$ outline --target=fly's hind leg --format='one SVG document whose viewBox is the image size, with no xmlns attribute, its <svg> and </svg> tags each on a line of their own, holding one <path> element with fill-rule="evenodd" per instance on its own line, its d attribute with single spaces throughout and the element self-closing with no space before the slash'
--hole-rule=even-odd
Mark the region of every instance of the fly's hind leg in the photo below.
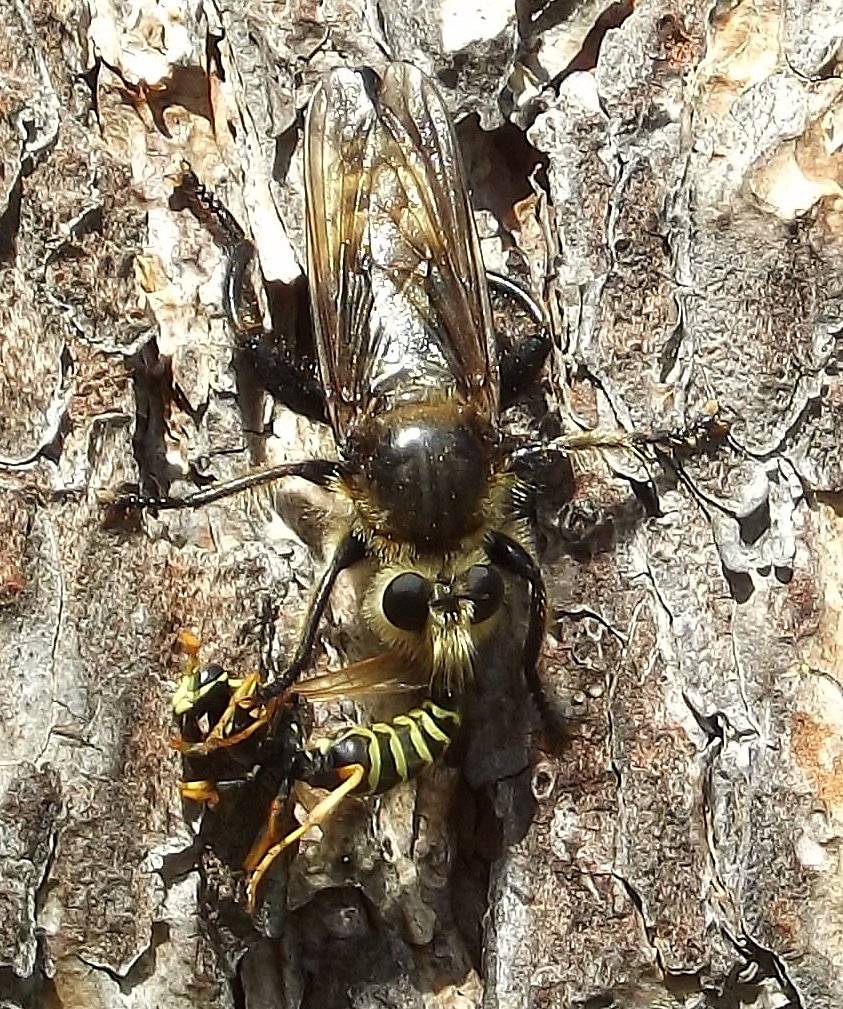
<svg viewBox="0 0 843 1009">
<path fill-rule="evenodd" d="M 253 279 L 255 248 L 233 216 L 217 197 L 203 185 L 187 163 L 183 162 L 174 190 L 172 204 L 175 209 L 188 209 L 208 231 L 228 256 L 223 293 L 224 306 L 231 325 L 237 336 L 237 360 L 249 369 L 257 382 L 277 400 L 296 412 L 313 420 L 326 421 L 327 415 L 323 390 L 314 370 L 294 360 L 285 350 L 283 343 L 265 330 Z M 307 316 L 306 298 L 302 297 L 297 310 L 291 313 L 295 319 Z M 305 292 L 292 290 L 293 298 Z"/>
<path fill-rule="evenodd" d="M 245 339 L 263 332 L 263 324 L 255 289 L 251 279 L 251 270 L 255 251 L 253 243 L 247 238 L 243 229 L 221 200 L 202 183 L 187 162 L 183 160 L 178 174 L 173 178 L 174 188 L 170 203 L 173 210 L 189 210 L 227 255 L 227 261 L 224 288 L 224 304 L 230 323 L 240 339 Z"/>
<path fill-rule="evenodd" d="M 176 209 L 188 209 L 205 228 L 226 254 L 227 264 L 223 296 L 225 310 L 238 341 L 238 354 L 248 356 L 264 339 L 263 322 L 252 278 L 254 247 L 236 220 L 219 199 L 203 185 L 187 163 L 183 162 L 176 178 L 171 205 Z M 331 460 L 311 460 L 271 467 L 230 480 L 212 484 L 194 493 L 178 498 L 162 495 L 144 495 L 131 491 L 120 493 L 107 492 L 100 497 L 108 507 L 107 525 L 117 525 L 144 509 L 154 511 L 196 508 L 288 476 L 297 476 L 321 486 L 329 485 L 340 476 L 340 466 Z M 271 368 L 258 356 L 252 364 L 256 379 L 275 397 L 298 412 L 317 420 L 325 420 L 324 399 L 320 383 L 289 361 L 270 375 Z"/>
</svg>

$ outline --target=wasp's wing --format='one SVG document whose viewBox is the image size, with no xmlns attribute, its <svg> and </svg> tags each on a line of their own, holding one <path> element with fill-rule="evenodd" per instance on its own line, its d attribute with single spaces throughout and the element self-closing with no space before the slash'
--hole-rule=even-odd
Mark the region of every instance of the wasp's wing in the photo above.
<svg viewBox="0 0 843 1009">
<path fill-rule="evenodd" d="M 312 702 L 326 701 L 341 697 L 353 699 L 406 692 L 417 692 L 427 686 L 428 678 L 423 678 L 396 652 L 388 651 L 375 656 L 326 673 L 301 680 L 296 686 L 296 693 Z"/>
<path fill-rule="evenodd" d="M 331 72 L 313 96 L 307 118 L 305 152 L 309 281 L 317 345 L 330 417 L 340 444 L 353 421 L 375 403 L 458 396 L 492 419 L 497 415 L 499 388 L 494 336 L 484 271 L 458 147 L 444 102 L 431 80 L 408 63 L 390 64 L 381 82 L 366 72 L 340 68 Z"/>
</svg>

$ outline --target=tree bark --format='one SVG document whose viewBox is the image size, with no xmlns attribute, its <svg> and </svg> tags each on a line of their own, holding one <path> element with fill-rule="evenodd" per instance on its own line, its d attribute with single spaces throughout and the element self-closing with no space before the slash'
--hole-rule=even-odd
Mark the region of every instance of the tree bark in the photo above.
<svg viewBox="0 0 843 1009">
<path fill-rule="evenodd" d="M 268 1006 L 698 1007 L 843 1006 L 841 730 L 841 297 L 843 286 L 841 4 L 821 2 L 615 3 L 316 2 L 140 5 L 0 3 L 0 209 L 0 678 L 0 1004 L 19 1007 Z M 596 425 L 648 432 L 687 432 L 718 410 L 729 435 L 653 452 L 648 469 L 658 488 L 659 514 L 642 504 L 640 468 L 619 452 L 574 456 L 575 496 L 558 480 L 538 500 L 537 540 L 553 606 L 541 665 L 548 691 L 570 714 L 571 733 L 561 752 L 542 751 L 523 692 L 511 684 L 512 644 L 493 648 L 462 773 L 446 767 L 373 803 L 353 802 L 292 864 L 279 939 L 261 936 L 239 902 L 236 849 L 249 835 L 209 850 L 179 798 L 180 761 L 169 746 L 178 629 L 197 631 L 205 658 L 244 673 L 256 664 L 255 636 L 241 633 L 267 596 L 278 604 L 281 643 L 293 648 L 309 590 L 324 561 L 326 500 L 291 485 L 191 512 L 147 515 L 137 528 L 106 528 L 101 494 L 131 480 L 184 493 L 202 477 L 227 478 L 263 463 L 333 452 L 328 430 L 270 402 L 232 360 L 233 339 L 220 302 L 225 255 L 198 222 L 172 205 L 173 177 L 184 159 L 254 238 L 278 340 L 294 351 L 303 264 L 302 112 L 322 72 L 341 63 L 382 68 L 388 59 L 408 59 L 436 77 L 458 124 L 488 265 L 528 283 L 553 319 L 555 348 L 536 395 L 505 418 L 506 430 L 551 433 Z M 318 666 L 340 665 L 361 640 L 353 583 L 340 586 L 320 638 Z"/>
</svg>

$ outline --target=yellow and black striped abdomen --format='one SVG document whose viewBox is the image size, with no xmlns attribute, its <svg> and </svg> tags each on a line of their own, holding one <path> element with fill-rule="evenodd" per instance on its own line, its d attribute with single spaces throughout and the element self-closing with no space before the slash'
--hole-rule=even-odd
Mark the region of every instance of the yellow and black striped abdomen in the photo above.
<svg viewBox="0 0 843 1009">
<path fill-rule="evenodd" d="M 318 740 L 308 752 L 311 765 L 301 777 L 317 787 L 334 788 L 345 776 L 343 769 L 360 766 L 366 771 L 363 781 L 351 794 L 364 795 L 378 794 L 415 777 L 442 756 L 451 744 L 461 724 L 459 711 L 442 707 L 431 700 L 426 700 L 417 708 L 386 722 L 350 728 L 336 737 Z"/>
</svg>

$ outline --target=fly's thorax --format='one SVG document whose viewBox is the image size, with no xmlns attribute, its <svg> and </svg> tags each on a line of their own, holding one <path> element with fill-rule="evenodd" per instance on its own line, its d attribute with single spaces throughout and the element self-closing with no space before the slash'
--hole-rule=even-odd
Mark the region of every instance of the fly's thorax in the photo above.
<svg viewBox="0 0 843 1009">
<path fill-rule="evenodd" d="M 483 526 L 494 479 L 495 435 L 490 422 L 468 406 L 450 401 L 432 404 L 401 405 L 362 420 L 345 445 L 351 492 L 362 521 L 374 535 L 402 543 L 421 551 L 453 549 Z"/>
</svg>

